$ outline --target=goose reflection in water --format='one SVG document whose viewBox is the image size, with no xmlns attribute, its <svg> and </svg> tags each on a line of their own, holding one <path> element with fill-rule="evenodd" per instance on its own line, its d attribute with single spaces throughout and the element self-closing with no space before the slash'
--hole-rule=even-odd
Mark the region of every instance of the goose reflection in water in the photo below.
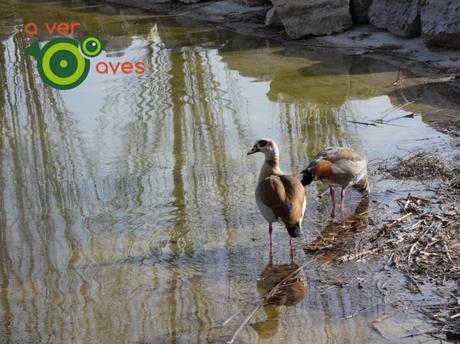
<svg viewBox="0 0 460 344">
<path fill-rule="evenodd" d="M 288 306 L 294 306 L 305 298 L 308 285 L 305 271 L 297 264 L 293 260 L 293 256 L 291 252 L 291 262 L 288 264 L 281 264 L 279 265 L 273 264 L 273 256 L 269 254 L 269 261 L 257 279 L 257 291 L 262 296 L 263 302 L 263 308 L 265 313 L 266 319 L 258 322 L 252 325 L 255 330 L 258 334 L 260 338 L 265 339 L 273 337 L 278 331 L 281 320 L 281 310 L 283 305 Z"/>
</svg>

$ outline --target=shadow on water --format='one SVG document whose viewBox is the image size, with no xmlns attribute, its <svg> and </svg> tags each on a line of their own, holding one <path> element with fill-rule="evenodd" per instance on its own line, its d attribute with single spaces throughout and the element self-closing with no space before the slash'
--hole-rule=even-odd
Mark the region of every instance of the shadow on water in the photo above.
<svg viewBox="0 0 460 344">
<path fill-rule="evenodd" d="M 304 245 L 304 250 L 309 253 L 315 254 L 322 253 L 321 260 L 323 262 L 331 261 L 340 256 L 348 249 L 354 246 L 356 241 L 356 237 L 368 230 L 369 220 L 369 196 L 363 196 L 354 211 L 349 217 L 345 219 L 344 223 L 338 222 L 334 219 L 330 219 L 328 224 L 321 229 L 317 238 Z"/>
</svg>

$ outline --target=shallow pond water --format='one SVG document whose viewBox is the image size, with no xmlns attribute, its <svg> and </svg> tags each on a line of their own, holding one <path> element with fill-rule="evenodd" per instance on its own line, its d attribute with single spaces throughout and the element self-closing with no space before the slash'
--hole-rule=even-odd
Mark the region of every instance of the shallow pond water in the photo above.
<svg viewBox="0 0 460 344">
<path fill-rule="evenodd" d="M 183 18 L 159 18 L 137 10 L 80 2 L 1 1 L 0 6 L 0 187 L 0 334 L 2 342 L 153 343 L 226 342 L 259 301 L 275 272 L 282 275 L 292 267 L 287 235 L 280 225 L 276 227 L 273 263 L 269 264 L 267 226 L 256 207 L 253 194 L 262 157 L 244 155 L 257 138 L 271 136 L 280 145 L 282 169 L 297 174 L 316 151 L 327 145 L 350 145 L 362 150 L 371 161 L 397 155 L 406 155 L 408 150 L 428 144 L 442 149 L 450 144 L 448 138 L 424 123 L 420 114 L 438 109 L 424 95 L 431 87 L 389 64 L 368 58 L 340 56 L 333 51 L 317 53 L 190 22 Z M 302 253 L 300 241 L 293 261 L 300 265 L 311 260 L 299 291 L 279 305 L 261 310 L 236 341 L 243 343 L 340 343 L 386 342 L 386 338 L 372 326 L 372 321 L 389 310 L 377 288 L 321 287 L 322 261 Z M 42 84 L 34 60 L 23 51 L 33 41 L 22 33 L 22 25 L 32 20 L 40 24 L 56 21 L 80 21 L 77 39 L 91 32 L 108 41 L 106 51 L 92 60 L 90 74 L 81 86 L 60 92 Z M 314 185 L 308 189 L 308 208 L 303 230 L 306 240 L 311 240 L 328 221 L 328 201 L 316 197 L 325 189 Z M 144 61 L 145 74 L 97 74 L 93 68 L 97 62 Z M 413 319 L 393 319 L 384 325 L 393 339 L 403 337 L 414 325 Z M 372 273 L 376 266 L 361 264 L 347 274 Z M 365 125 L 356 123 L 407 116 L 383 125 Z M 350 217 L 360 198 L 350 192 L 347 212 Z M 403 75 L 411 86 L 406 89 L 394 82 Z M 222 325 L 227 318 L 241 311 L 234 319 Z M 42 31 L 38 39 L 45 41 L 49 39 Z"/>
</svg>

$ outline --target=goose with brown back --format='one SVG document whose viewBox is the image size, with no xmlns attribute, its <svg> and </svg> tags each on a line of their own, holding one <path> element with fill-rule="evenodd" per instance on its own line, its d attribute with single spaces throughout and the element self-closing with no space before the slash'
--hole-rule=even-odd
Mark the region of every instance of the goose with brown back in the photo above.
<svg viewBox="0 0 460 344">
<path fill-rule="evenodd" d="M 331 215 L 335 217 L 335 194 L 334 187 L 341 187 L 341 197 L 340 208 L 343 222 L 344 216 L 344 209 L 345 191 L 347 187 L 351 186 L 361 192 L 367 194 L 369 193 L 370 189 L 368 174 L 367 162 L 362 153 L 352 148 L 346 147 L 328 147 L 319 152 L 309 164 L 306 169 L 301 172 L 303 176 L 301 181 L 303 185 L 308 185 L 314 180 L 323 182 L 330 187 L 330 194 L 333 206 Z"/>
<path fill-rule="evenodd" d="M 301 224 L 306 205 L 305 193 L 304 188 L 300 181 L 296 178 L 292 176 L 284 174 L 281 170 L 279 164 L 279 153 L 277 144 L 270 138 L 257 140 L 252 148 L 246 155 L 250 155 L 259 152 L 265 154 L 265 159 L 260 171 L 255 194 L 256 202 L 264 218 L 269 224 L 269 230 L 270 250 L 272 247 L 272 223 L 276 222 L 280 222 L 284 224 L 290 236 L 294 238 L 300 236 L 301 230 Z"/>
</svg>

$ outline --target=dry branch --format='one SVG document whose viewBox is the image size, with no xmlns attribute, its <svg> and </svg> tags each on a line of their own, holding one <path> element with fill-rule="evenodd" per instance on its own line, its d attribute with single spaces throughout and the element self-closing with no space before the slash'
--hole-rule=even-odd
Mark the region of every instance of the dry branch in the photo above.
<svg viewBox="0 0 460 344">
<path fill-rule="evenodd" d="M 340 263 L 361 259 L 368 256 L 375 254 L 380 253 L 384 251 L 384 247 L 377 247 L 372 249 L 368 250 L 361 251 L 357 253 L 351 254 L 346 254 L 336 259 Z"/>
</svg>

